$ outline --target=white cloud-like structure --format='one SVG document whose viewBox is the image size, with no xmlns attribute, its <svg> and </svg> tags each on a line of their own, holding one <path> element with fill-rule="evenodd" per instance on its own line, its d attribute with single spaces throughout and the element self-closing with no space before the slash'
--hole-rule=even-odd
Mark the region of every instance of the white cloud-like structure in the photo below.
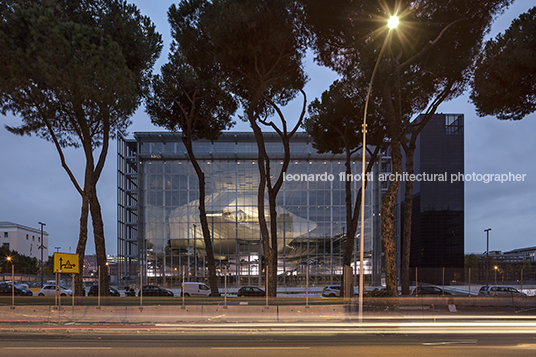
<svg viewBox="0 0 536 357">
<path fill-rule="evenodd" d="M 235 254 L 241 244 L 259 244 L 261 235 L 259 224 L 259 212 L 257 204 L 257 195 L 253 193 L 220 192 L 205 196 L 207 216 L 214 244 L 215 254 Z M 193 248 L 204 249 L 203 237 L 199 220 L 198 199 L 173 210 L 169 215 L 168 219 L 171 245 L 175 248 Z M 281 207 L 277 207 L 278 223 L 278 248 L 283 249 L 283 239 L 289 240 L 306 235 L 317 227 L 316 223 L 298 216 Z M 265 218 L 269 223 L 268 203 L 265 199 Z"/>
</svg>

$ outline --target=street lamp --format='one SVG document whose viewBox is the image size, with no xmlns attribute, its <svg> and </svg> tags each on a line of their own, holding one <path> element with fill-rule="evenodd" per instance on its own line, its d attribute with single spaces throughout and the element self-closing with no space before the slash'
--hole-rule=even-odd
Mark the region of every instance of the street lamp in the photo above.
<svg viewBox="0 0 536 357">
<path fill-rule="evenodd" d="M 40 222 L 37 223 L 41 225 L 41 243 L 39 247 L 41 250 L 41 264 L 40 262 L 41 268 L 41 288 L 43 288 L 44 284 L 44 272 L 43 253 L 43 249 L 45 249 L 43 237 L 43 226 L 47 226 L 45 225 L 47 224 Z"/>
<path fill-rule="evenodd" d="M 193 224 L 194 232 L 194 279 L 197 280 L 197 263 L 196 246 L 196 224 Z"/>
<path fill-rule="evenodd" d="M 365 103 L 362 130 L 363 135 L 362 142 L 362 162 L 361 185 L 361 202 L 360 237 L 360 262 L 359 285 L 359 322 L 362 323 L 363 307 L 364 271 L 364 226 L 365 194 L 365 170 L 366 134 L 366 122 L 369 99 L 375 74 L 383 52 L 392 29 L 394 29 L 398 25 L 399 21 L 397 16 L 391 16 L 387 24 L 389 31 L 383 43 L 378 57 L 373 70 L 368 89 Z"/>
<path fill-rule="evenodd" d="M 497 296 L 497 274 L 498 266 L 496 265 L 494 266 L 495 274 L 495 296 Z"/>
<path fill-rule="evenodd" d="M 15 287 L 14 276 L 14 266 L 13 261 L 11 256 L 7 256 L 6 259 L 7 261 L 11 263 L 12 269 L 12 277 L 11 281 L 12 289 L 12 309 L 14 306 L 14 291 Z"/>
<path fill-rule="evenodd" d="M 486 286 L 489 286 L 489 231 L 491 231 L 491 228 L 489 228 L 484 230 L 487 234 L 487 240 L 486 259 Z"/>
<path fill-rule="evenodd" d="M 391 16 L 388 22 L 388 25 L 389 29 L 393 29 L 397 27 L 399 23 L 399 19 L 398 16 Z"/>
</svg>

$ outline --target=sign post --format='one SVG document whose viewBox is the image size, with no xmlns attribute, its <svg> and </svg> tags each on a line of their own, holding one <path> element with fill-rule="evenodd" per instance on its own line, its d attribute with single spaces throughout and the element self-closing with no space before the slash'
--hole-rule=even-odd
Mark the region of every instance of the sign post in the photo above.
<svg viewBox="0 0 536 357">
<path fill-rule="evenodd" d="M 73 315 L 72 319 L 74 320 L 74 316 L 75 296 L 74 292 L 75 282 L 75 276 L 76 275 L 72 274 L 72 317 Z"/>
<path fill-rule="evenodd" d="M 53 272 L 56 273 L 56 298 L 59 303 L 58 306 L 58 310 L 61 306 L 61 273 L 69 273 L 73 274 L 73 283 L 74 281 L 74 274 L 79 273 L 79 265 L 78 267 L 79 258 L 78 254 L 64 253 L 54 252 L 53 258 L 54 264 Z M 74 284 L 72 287 L 73 301 L 74 305 Z"/>
</svg>

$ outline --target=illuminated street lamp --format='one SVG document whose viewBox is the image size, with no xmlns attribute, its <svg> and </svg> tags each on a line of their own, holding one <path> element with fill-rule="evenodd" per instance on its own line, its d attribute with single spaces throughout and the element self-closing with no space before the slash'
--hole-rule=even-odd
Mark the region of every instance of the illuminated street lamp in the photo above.
<svg viewBox="0 0 536 357">
<path fill-rule="evenodd" d="M 12 269 L 12 277 L 11 281 L 12 289 L 12 309 L 14 306 L 14 291 L 15 287 L 14 276 L 14 264 L 11 256 L 7 256 L 9 257 L 6 257 L 6 260 L 11 263 Z"/>
<path fill-rule="evenodd" d="M 387 25 L 389 29 L 389 31 L 383 43 L 378 57 L 373 70 L 368 89 L 365 104 L 362 131 L 363 135 L 362 144 L 362 163 L 361 186 L 361 201 L 360 238 L 360 260 L 359 283 L 359 322 L 362 322 L 363 308 L 364 272 L 364 226 L 365 194 L 365 163 L 366 141 L 366 122 L 369 99 L 375 74 L 383 52 L 392 29 L 396 28 L 399 22 L 398 17 L 393 15 L 389 20 Z"/>
<path fill-rule="evenodd" d="M 497 274 L 498 266 L 496 265 L 494 266 L 495 274 L 495 297 L 497 294 Z"/>
<path fill-rule="evenodd" d="M 388 25 L 389 29 L 393 29 L 397 27 L 399 23 L 399 19 L 398 16 L 391 16 L 391 17 L 388 22 Z"/>
</svg>

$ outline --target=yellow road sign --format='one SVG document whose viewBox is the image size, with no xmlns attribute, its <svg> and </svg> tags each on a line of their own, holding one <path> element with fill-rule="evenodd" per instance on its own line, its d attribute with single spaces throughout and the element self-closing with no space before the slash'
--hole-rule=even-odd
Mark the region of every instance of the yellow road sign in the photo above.
<svg viewBox="0 0 536 357">
<path fill-rule="evenodd" d="M 65 273 L 79 273 L 79 258 L 78 254 L 60 253 L 54 252 L 54 273 L 58 272 Z"/>
</svg>

